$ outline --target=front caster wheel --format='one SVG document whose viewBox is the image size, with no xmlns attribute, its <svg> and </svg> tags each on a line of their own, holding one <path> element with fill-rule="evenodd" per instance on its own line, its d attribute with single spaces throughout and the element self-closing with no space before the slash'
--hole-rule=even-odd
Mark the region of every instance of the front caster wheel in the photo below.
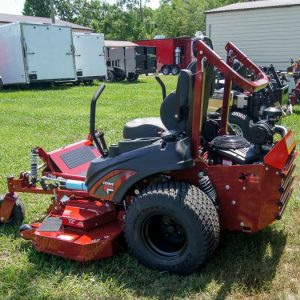
<svg viewBox="0 0 300 300">
<path fill-rule="evenodd" d="M 0 226 L 3 225 L 13 225 L 11 226 L 19 225 L 23 222 L 25 214 L 25 209 L 23 204 L 19 198 L 17 198 L 14 206 L 10 217 L 7 223 L 2 223 L 0 219 Z M 1 196 L 0 199 L 0 209 L 2 205 L 4 200 L 4 196 Z"/>
<path fill-rule="evenodd" d="M 125 220 L 125 235 L 129 248 L 135 257 L 144 265 L 161 270 L 182 274 L 189 274 L 195 271 L 202 265 L 217 246 L 220 232 L 218 215 L 215 207 L 206 194 L 196 187 L 185 183 L 177 182 L 164 182 L 149 187 L 144 190 L 137 196 L 129 207 Z"/>
</svg>

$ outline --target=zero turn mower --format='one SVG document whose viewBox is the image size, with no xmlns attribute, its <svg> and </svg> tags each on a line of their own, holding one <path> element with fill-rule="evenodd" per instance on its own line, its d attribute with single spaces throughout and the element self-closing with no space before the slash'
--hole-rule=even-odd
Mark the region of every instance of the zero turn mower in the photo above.
<svg viewBox="0 0 300 300">
<path fill-rule="evenodd" d="M 176 90 L 165 98 L 161 106 L 159 119 L 154 118 L 136 119 L 127 123 L 124 128 L 124 140 L 107 148 L 102 131 L 95 130 L 95 116 L 96 102 L 104 89 L 103 85 L 98 89 L 91 102 L 90 133 L 87 139 L 48 153 L 38 147 L 31 150 L 31 170 L 20 174 L 19 178 L 7 177 L 8 193 L 1 199 L 0 216 L 2 223 L 15 224 L 23 221 L 23 209 L 17 193 L 48 194 L 53 201 L 44 220 L 19 227 L 22 238 L 32 241 L 34 247 L 38 251 L 78 261 L 89 261 L 111 256 L 118 251 L 123 232 L 130 251 L 142 264 L 154 268 L 182 274 L 188 274 L 195 271 L 204 263 L 217 247 L 221 229 L 253 233 L 261 230 L 282 216 L 292 192 L 295 151 L 295 141 L 291 131 L 282 126 L 274 125 L 266 120 L 257 123 L 251 127 L 252 144 L 242 137 L 227 134 L 229 104 L 232 82 L 251 92 L 259 91 L 268 84 L 268 77 L 231 43 L 226 44 L 227 58 L 226 63 L 212 49 L 211 41 L 206 36 L 194 41 L 193 47 L 197 61 L 195 74 L 188 70 L 181 70 Z M 213 92 L 215 66 L 225 75 L 224 99 L 221 116 L 207 114 L 208 102 Z M 233 60 L 238 60 L 253 73 L 253 81 L 244 78 L 232 69 Z M 276 132 L 283 136 L 279 142 L 273 142 L 273 136 Z M 38 159 L 43 160 L 44 166 L 39 173 Z"/>
</svg>

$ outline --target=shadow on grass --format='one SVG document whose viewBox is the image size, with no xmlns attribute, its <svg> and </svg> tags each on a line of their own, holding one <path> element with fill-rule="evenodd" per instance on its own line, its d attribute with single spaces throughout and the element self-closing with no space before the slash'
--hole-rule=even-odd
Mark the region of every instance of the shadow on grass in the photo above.
<svg viewBox="0 0 300 300">
<path fill-rule="evenodd" d="M 2 236 L 6 236 L 6 237 L 8 236 L 12 238 L 15 238 L 20 236 L 19 233 L 18 228 L 19 230 L 19 226 L 13 226 L 0 224 L 0 237 Z"/>
<path fill-rule="evenodd" d="M 175 297 L 183 298 L 198 293 L 207 292 L 215 295 L 215 299 L 223 299 L 231 293 L 232 289 L 237 288 L 248 294 L 266 289 L 276 274 L 276 270 L 287 240 L 286 234 L 282 231 L 276 231 L 271 228 L 267 228 L 261 232 L 253 235 L 247 235 L 240 233 L 224 233 L 218 249 L 207 264 L 196 273 L 189 276 L 180 276 L 148 269 L 140 265 L 125 251 L 114 257 L 95 262 L 79 263 L 65 260 L 61 258 L 36 252 L 29 242 L 23 242 L 20 250 L 26 252 L 31 266 L 31 271 L 23 270 L 17 275 L 28 277 L 28 289 L 34 276 L 42 276 L 46 278 L 51 278 L 55 272 L 59 271 L 64 276 L 74 276 L 81 283 L 81 277 L 93 276 L 100 283 L 113 282 L 116 288 L 124 287 L 135 297 L 154 297 L 160 299 L 165 299 Z M 111 292 L 113 297 L 113 289 Z"/>
<path fill-rule="evenodd" d="M 105 81 L 102 83 L 106 84 L 107 83 L 111 84 L 115 85 L 113 84 L 129 85 L 143 84 L 147 83 L 146 81 L 142 80 L 132 81 L 122 80 L 122 81 L 106 82 Z"/>
<path fill-rule="evenodd" d="M 95 81 L 91 84 L 86 85 L 82 83 L 78 84 L 74 83 L 63 83 L 59 84 L 47 83 L 34 84 L 22 85 L 15 85 L 3 88 L 1 91 L 1 93 L 21 92 L 26 91 L 48 91 L 63 90 L 67 90 L 76 87 L 80 86 L 91 87 L 91 86 L 96 88 L 101 84 L 108 84 L 113 85 L 118 84 L 125 85 L 129 85 L 144 84 L 148 82 L 142 80 L 138 80 L 134 82 L 129 82 L 126 80 L 122 81 L 113 82 L 99 81 Z"/>
</svg>

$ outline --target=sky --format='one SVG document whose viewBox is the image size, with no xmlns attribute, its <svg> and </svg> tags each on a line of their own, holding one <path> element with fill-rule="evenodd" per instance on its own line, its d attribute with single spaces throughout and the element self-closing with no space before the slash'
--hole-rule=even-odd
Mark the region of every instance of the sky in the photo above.
<svg viewBox="0 0 300 300">
<path fill-rule="evenodd" d="M 23 13 L 22 12 L 25 0 L 0 0 L 0 13 L 14 14 L 18 15 Z M 148 5 L 153 8 L 157 8 L 159 5 L 159 0 L 150 0 L 149 4 Z M 108 0 L 106 1 L 112 3 L 115 1 L 113 0 Z"/>
</svg>

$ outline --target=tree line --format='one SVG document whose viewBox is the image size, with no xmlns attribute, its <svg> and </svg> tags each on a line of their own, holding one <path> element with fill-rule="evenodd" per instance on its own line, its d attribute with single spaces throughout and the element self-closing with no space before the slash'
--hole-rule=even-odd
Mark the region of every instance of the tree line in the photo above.
<svg viewBox="0 0 300 300">
<path fill-rule="evenodd" d="M 211 9 L 241 1 L 235 0 L 161 0 L 158 8 L 154 9 L 148 6 L 150 0 L 118 0 L 113 4 L 100 0 L 53 0 L 55 13 L 57 18 L 90 28 L 95 32 L 101 32 L 105 34 L 106 39 L 119 40 L 130 40 L 147 39 L 152 38 L 157 35 L 163 35 L 167 37 L 188 36 L 194 35 L 196 31 L 205 31 L 205 11 Z M 24 4 L 23 14 L 26 15 L 44 17 L 51 17 L 51 0 L 26 0 Z"/>
</svg>

